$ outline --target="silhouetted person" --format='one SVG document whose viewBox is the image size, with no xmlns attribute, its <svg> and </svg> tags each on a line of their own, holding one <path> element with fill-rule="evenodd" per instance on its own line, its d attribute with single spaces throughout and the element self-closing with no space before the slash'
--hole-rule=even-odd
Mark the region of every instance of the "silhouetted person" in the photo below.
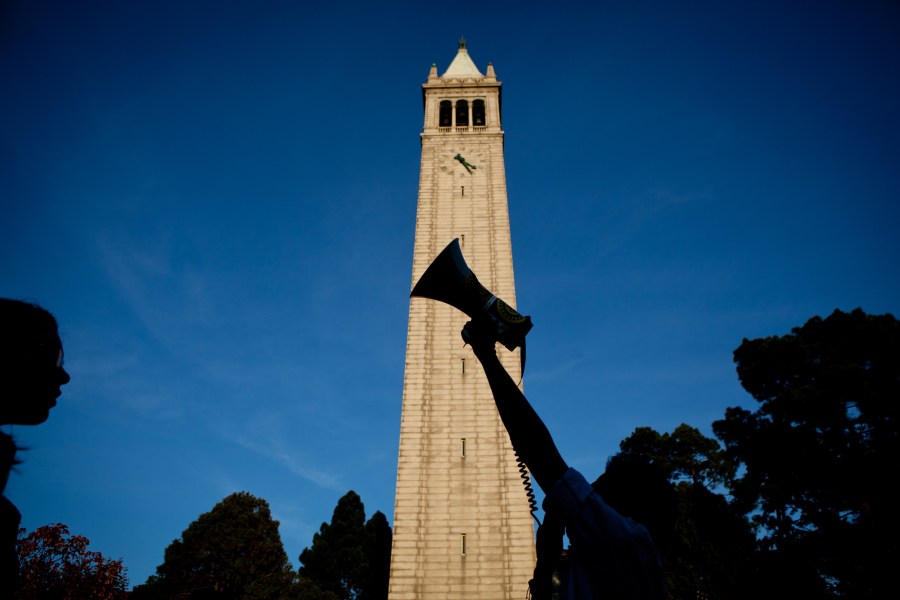
<svg viewBox="0 0 900 600">
<path fill-rule="evenodd" d="M 562 550 L 563 529 L 570 540 L 561 587 L 561 598 L 576 600 L 591 598 L 614 599 L 662 599 L 664 595 L 661 559 L 646 528 L 614 510 L 579 472 L 569 467 L 559 453 L 547 428 L 500 362 L 496 354 L 492 329 L 481 321 L 470 321 L 462 331 L 463 339 L 471 345 L 485 372 L 500 416 L 514 448 L 546 495 L 544 503 L 545 519 L 537 534 L 538 562 L 530 585 L 532 597 L 538 600 L 549 598 L 552 588 L 550 579 Z"/>
<path fill-rule="evenodd" d="M 49 312 L 35 305 L 15 300 L 0 299 L 0 425 L 37 425 L 45 422 L 61 393 L 60 388 L 71 380 L 62 365 L 63 353 L 56 320 Z M 10 598 L 15 587 L 18 571 L 16 548 L 17 533 L 21 517 L 16 507 L 6 497 L 0 496 L 0 598 Z M 16 445 L 10 435 L 0 432 L 0 494 L 4 492 L 10 471 L 16 462 Z"/>
</svg>

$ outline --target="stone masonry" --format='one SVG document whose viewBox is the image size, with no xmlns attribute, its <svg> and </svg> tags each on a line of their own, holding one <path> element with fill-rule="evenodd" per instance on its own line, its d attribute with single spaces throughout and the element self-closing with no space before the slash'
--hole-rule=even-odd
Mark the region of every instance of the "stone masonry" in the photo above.
<svg viewBox="0 0 900 600">
<path fill-rule="evenodd" d="M 468 318 L 456 309 L 434 300 L 415 298 L 410 300 L 389 594 L 389 600 L 525 599 L 534 564 L 533 526 L 527 499 L 511 444 L 497 413 L 487 381 L 473 353 L 463 344 L 459 332 Z M 490 64 L 483 76 L 469 56 L 463 41 L 457 55 L 441 77 L 433 65 L 423 89 L 425 109 L 412 279 L 413 285 L 447 243 L 458 237 L 466 261 L 483 285 L 515 307 L 515 294 L 500 114 L 500 85 Z M 498 354 L 513 378 L 520 380 L 519 351 L 511 353 L 498 344 Z M 457 156 L 473 167 L 469 170 Z"/>
</svg>

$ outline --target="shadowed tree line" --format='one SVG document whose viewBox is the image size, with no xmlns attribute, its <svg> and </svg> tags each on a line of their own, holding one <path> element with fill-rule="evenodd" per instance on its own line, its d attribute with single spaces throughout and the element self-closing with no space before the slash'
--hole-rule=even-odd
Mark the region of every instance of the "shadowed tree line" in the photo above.
<svg viewBox="0 0 900 600">
<path fill-rule="evenodd" d="M 606 472 L 593 484 L 615 508 L 639 520 L 646 519 L 665 559 L 668 595 L 673 598 L 805 598 L 882 598 L 894 595 L 893 569 L 900 563 L 898 515 L 900 498 L 893 480 L 900 457 L 898 414 L 900 407 L 900 327 L 893 315 L 869 316 L 859 309 L 849 313 L 836 311 L 825 319 L 816 317 L 785 335 L 744 341 L 733 354 L 740 382 L 758 403 L 755 412 L 734 406 L 711 426 L 716 439 L 703 436 L 698 430 L 684 423 L 668 434 L 641 427 L 620 444 L 620 452 L 609 460 Z"/>
<path fill-rule="evenodd" d="M 312 546 L 303 550 L 300 556 L 303 565 L 297 573 L 291 568 L 278 531 L 278 522 L 272 518 L 267 502 L 244 492 L 232 494 L 196 520 L 165 550 L 164 561 L 146 583 L 135 588 L 132 595 L 133 600 L 205 599 L 386 600 L 391 545 L 391 530 L 384 515 L 378 511 L 366 522 L 363 503 L 355 492 L 350 491 L 338 501 L 330 524 L 325 522 L 314 536 Z"/>
<path fill-rule="evenodd" d="M 667 434 L 642 426 L 620 443 L 620 452 L 611 458 L 603 475 L 593 485 L 610 505 L 648 526 L 663 556 L 670 599 L 756 599 L 761 598 L 862 599 L 890 597 L 892 568 L 900 563 L 897 507 L 900 501 L 892 479 L 900 460 L 900 437 L 897 420 L 900 403 L 900 326 L 892 315 L 871 316 L 857 310 L 813 318 L 787 335 L 743 341 L 734 353 L 738 378 L 757 403 L 755 411 L 732 406 L 712 427 L 713 439 L 686 423 Z M 377 511 L 367 522 L 361 498 L 352 490 L 339 500 L 330 523 L 324 523 L 299 558 L 303 566 L 292 571 L 266 501 L 243 492 L 229 496 L 195 521 L 168 547 L 155 575 L 132 592 L 135 600 L 215 598 L 313 600 L 386 600 L 392 533 L 384 515 Z M 99 554 L 90 556 L 117 588 L 108 595 L 78 597 L 118 598 L 125 587 L 121 561 L 103 561 Z M 25 597 L 76 597 L 60 595 L 34 595 Z M 28 561 L 21 564 L 27 578 Z"/>
</svg>

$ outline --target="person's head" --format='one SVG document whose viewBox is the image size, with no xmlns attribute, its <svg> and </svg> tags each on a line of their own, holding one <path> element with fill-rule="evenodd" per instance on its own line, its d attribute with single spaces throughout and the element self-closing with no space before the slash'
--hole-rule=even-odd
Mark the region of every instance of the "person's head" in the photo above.
<svg viewBox="0 0 900 600">
<path fill-rule="evenodd" d="M 70 381 L 69 375 L 62 366 L 63 351 L 56 320 L 49 312 L 33 304 L 20 301 L 0 298 L 0 424 L 36 425 L 46 421 L 60 394 L 60 387 Z"/>
<path fill-rule="evenodd" d="M 674 539 L 677 504 L 675 489 L 664 470 L 658 465 L 649 461 L 645 457 L 620 452 L 609 460 L 605 471 L 592 485 L 593 489 L 598 492 L 609 505 L 622 515 L 630 518 L 646 527 L 658 548 L 663 555 L 667 554 Z"/>
</svg>

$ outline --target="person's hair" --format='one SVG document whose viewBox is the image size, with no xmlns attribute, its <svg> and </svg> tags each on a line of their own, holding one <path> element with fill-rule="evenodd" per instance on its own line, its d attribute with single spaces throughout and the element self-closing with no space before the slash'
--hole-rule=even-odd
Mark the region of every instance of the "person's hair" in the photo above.
<svg viewBox="0 0 900 600">
<path fill-rule="evenodd" d="M 57 334 L 58 330 L 57 321 L 50 312 L 33 303 L 14 299 L 0 298 L 0 361 L 7 365 L 19 362 L 15 359 L 21 355 L 23 346 L 32 342 L 41 333 L 51 331 Z"/>
</svg>

